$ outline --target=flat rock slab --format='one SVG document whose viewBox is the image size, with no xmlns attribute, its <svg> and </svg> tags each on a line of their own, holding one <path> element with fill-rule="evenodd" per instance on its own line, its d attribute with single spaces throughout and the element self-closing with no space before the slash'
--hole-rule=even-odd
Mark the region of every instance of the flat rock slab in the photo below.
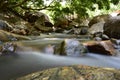
<svg viewBox="0 0 120 80">
<path fill-rule="evenodd" d="M 26 76 L 16 79 L 17 80 L 120 80 L 120 70 L 118 70 L 111 68 L 106 68 L 94 67 L 79 65 L 75 65 L 73 66 L 61 67 L 49 69 L 42 71 L 30 74 Z"/>
</svg>

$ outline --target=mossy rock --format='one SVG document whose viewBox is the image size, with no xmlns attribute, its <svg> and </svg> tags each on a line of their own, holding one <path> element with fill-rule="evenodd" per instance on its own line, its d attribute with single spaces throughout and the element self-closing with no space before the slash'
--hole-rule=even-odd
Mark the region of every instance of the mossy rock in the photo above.
<svg viewBox="0 0 120 80">
<path fill-rule="evenodd" d="M 62 67 L 54 68 L 50 69 L 34 73 L 28 75 L 23 77 L 21 77 L 15 80 L 120 80 L 120 70 L 118 70 L 110 68 L 106 68 L 94 67 L 79 65 L 75 65 L 73 66 Z"/>
</svg>

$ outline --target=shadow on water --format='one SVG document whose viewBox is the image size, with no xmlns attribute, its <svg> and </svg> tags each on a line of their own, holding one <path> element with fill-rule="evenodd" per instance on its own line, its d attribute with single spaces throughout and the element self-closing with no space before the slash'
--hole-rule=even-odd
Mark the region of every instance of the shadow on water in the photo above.
<svg viewBox="0 0 120 80">
<path fill-rule="evenodd" d="M 59 66 L 72 65 L 79 64 L 92 66 L 103 67 L 110 67 L 120 69 L 120 63 L 119 65 L 120 60 L 120 56 L 119 55 L 117 56 L 107 56 L 95 54 L 89 53 L 85 56 L 77 57 L 68 57 L 64 56 L 52 55 L 43 54 L 39 52 L 17 52 L 19 53 L 15 53 L 15 55 L 13 55 L 1 56 L 0 61 L 0 79 L 3 80 L 7 80 L 22 76 L 33 72 L 39 71 L 50 68 Z"/>
</svg>

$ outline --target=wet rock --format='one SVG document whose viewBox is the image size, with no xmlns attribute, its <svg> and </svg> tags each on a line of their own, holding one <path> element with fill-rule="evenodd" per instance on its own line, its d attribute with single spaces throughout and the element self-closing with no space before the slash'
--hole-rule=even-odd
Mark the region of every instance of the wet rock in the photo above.
<svg viewBox="0 0 120 80">
<path fill-rule="evenodd" d="M 83 46 L 84 44 L 87 48 L 89 52 L 100 54 L 107 55 L 117 55 L 117 54 L 116 50 L 115 50 L 113 45 L 111 41 L 109 40 L 105 41 L 91 41 L 83 43 Z"/>
<path fill-rule="evenodd" d="M 25 29 L 14 29 L 10 32 L 13 33 L 21 35 L 27 35 L 27 31 L 26 33 Z"/>
<path fill-rule="evenodd" d="M 102 38 L 98 37 L 94 37 L 93 40 L 98 41 L 102 41 Z"/>
<path fill-rule="evenodd" d="M 82 45 L 78 40 L 74 39 L 65 39 L 62 43 L 61 48 L 60 55 L 74 56 L 80 56 L 86 53 L 87 52 L 85 46 Z"/>
<path fill-rule="evenodd" d="M 113 44 L 114 48 L 119 50 L 120 52 L 120 39 L 116 39 L 112 38 L 110 39 Z"/>
<path fill-rule="evenodd" d="M 74 27 L 69 30 L 65 30 L 64 33 L 69 34 L 82 35 L 86 35 L 88 32 L 88 28 L 86 27 Z"/>
<path fill-rule="evenodd" d="M 21 77 L 15 80 L 120 80 L 120 70 L 115 69 L 111 68 L 105 68 L 95 67 L 85 66 L 79 65 L 75 65 L 73 66 L 60 67 L 56 68 L 48 69 L 43 71 L 37 72 Z"/>
<path fill-rule="evenodd" d="M 12 30 L 12 26 L 5 21 L 1 20 L 0 21 L 0 30 L 11 31 Z"/>
<path fill-rule="evenodd" d="M 88 28 L 86 27 L 82 27 L 80 33 L 80 35 L 86 35 L 88 32 Z"/>
<path fill-rule="evenodd" d="M 104 40 L 109 40 L 109 37 L 101 32 L 97 32 L 93 34 L 93 40 L 99 41 Z"/>
<path fill-rule="evenodd" d="M 76 35 L 79 35 L 81 31 L 81 28 L 77 27 L 71 28 L 74 30 L 70 32 Z"/>
<path fill-rule="evenodd" d="M 13 43 L 7 43 L 3 44 L 0 51 L 1 53 L 1 55 L 7 55 L 14 54 L 17 47 L 17 45 Z"/>
<path fill-rule="evenodd" d="M 120 39 L 120 30 L 119 32 L 120 28 L 120 16 L 115 16 L 117 17 L 113 17 L 108 20 L 104 25 L 104 35 L 105 33 L 108 37 L 113 38 Z"/>
<path fill-rule="evenodd" d="M 8 32 L 4 31 L 5 30 L 0 30 L 0 41 L 4 42 L 9 41 L 24 40 L 30 40 L 30 38 L 26 36 L 19 35 Z"/>
</svg>

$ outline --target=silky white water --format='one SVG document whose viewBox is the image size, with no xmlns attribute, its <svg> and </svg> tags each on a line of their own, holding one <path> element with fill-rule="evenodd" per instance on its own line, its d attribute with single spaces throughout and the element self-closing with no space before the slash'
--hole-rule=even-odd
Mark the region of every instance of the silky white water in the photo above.
<svg viewBox="0 0 120 80">
<path fill-rule="evenodd" d="M 50 68 L 60 66 L 73 65 L 78 64 L 92 66 L 103 67 L 107 67 L 120 69 L 120 63 L 119 65 L 120 59 L 120 55 L 114 56 L 109 56 L 94 54 L 90 53 L 86 54 L 86 56 L 75 57 L 71 57 L 55 55 L 51 55 L 45 54 L 38 52 L 32 52 L 26 51 L 28 52 L 19 52 L 14 55 L 1 56 L 0 61 L 0 79 L 3 80 L 7 80 L 22 76 L 33 72 L 39 71 Z"/>
</svg>

